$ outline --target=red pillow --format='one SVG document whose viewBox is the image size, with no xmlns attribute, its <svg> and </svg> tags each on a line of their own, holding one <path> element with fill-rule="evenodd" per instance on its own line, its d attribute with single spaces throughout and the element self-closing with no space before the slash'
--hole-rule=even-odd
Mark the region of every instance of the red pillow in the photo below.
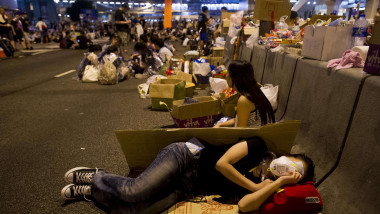
<svg viewBox="0 0 380 214">
<path fill-rule="evenodd" d="M 260 208 L 260 213 L 265 214 L 269 213 L 274 214 L 297 213 L 297 214 L 306 213 L 317 213 L 321 212 L 322 208 L 322 200 L 319 193 L 314 186 L 312 181 L 301 184 L 297 184 L 289 185 L 282 187 L 283 191 L 278 192 L 270 196 L 263 204 Z"/>
</svg>

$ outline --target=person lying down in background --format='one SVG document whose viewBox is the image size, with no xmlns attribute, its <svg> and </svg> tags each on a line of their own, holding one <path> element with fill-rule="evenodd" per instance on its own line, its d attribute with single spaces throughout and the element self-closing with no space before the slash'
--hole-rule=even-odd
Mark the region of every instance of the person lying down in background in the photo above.
<svg viewBox="0 0 380 214">
<path fill-rule="evenodd" d="M 194 138 L 186 142 L 178 142 L 170 144 L 162 150 L 148 168 L 135 178 L 127 177 L 111 174 L 102 169 L 82 167 L 77 167 L 70 170 L 65 174 L 64 179 L 69 184 L 61 190 L 61 196 L 66 200 L 81 198 L 97 202 L 116 213 L 160 213 L 176 203 L 195 195 L 204 194 L 215 194 L 239 198 L 238 207 L 241 212 L 248 212 L 258 210 L 262 213 L 317 213 L 321 211 L 322 201 L 313 184 L 314 174 L 314 164 L 312 160 L 303 154 L 295 154 L 276 158 L 275 154 L 269 151 L 264 141 L 258 137 L 253 137 L 241 141 L 233 145 L 213 146 Z"/>
</svg>

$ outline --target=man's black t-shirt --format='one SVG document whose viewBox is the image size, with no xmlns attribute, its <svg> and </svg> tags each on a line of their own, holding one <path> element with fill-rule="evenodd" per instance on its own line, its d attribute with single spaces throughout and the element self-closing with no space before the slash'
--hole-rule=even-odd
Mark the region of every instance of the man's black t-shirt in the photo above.
<svg viewBox="0 0 380 214">
<path fill-rule="evenodd" d="M 206 23 L 208 22 L 208 18 L 207 17 L 204 13 L 200 13 L 198 20 L 198 30 L 201 30 L 201 32 L 206 32 L 207 28 Z"/>
<path fill-rule="evenodd" d="M 216 163 L 223 155 L 232 145 L 216 146 L 212 146 L 208 145 L 201 151 L 200 162 L 200 186 L 202 190 L 209 192 L 214 192 L 218 194 L 225 195 L 244 195 L 248 193 L 248 190 L 236 184 L 229 180 L 220 173 L 215 168 Z M 248 148 L 248 155 L 243 158 L 233 165 L 240 173 L 250 179 L 256 183 L 261 182 L 261 180 L 250 175 L 249 171 L 253 168 L 259 165 L 260 162 L 262 161 L 264 152 L 268 151 L 267 147 L 265 143 L 261 138 L 257 137 L 246 139 Z"/>
<path fill-rule="evenodd" d="M 20 21 L 21 21 L 24 32 L 28 32 L 29 30 L 28 31 L 29 24 L 28 20 L 22 17 L 21 19 L 20 17 Z"/>
<path fill-rule="evenodd" d="M 125 32 L 129 33 L 130 32 L 129 25 L 127 24 L 117 24 L 116 22 L 115 26 L 116 24 L 116 30 L 118 31 Z M 115 16 L 115 21 L 127 21 L 125 17 L 125 15 L 123 11 L 119 9 L 119 10 L 116 11 Z"/>
<path fill-rule="evenodd" d="M 8 32 L 12 29 L 10 27 L 4 26 L 0 26 L 0 34 L 2 35 L 6 35 L 10 33 Z M 7 18 L 4 16 L 6 15 L 0 14 L 0 23 L 1 25 L 5 25 L 8 24 Z"/>
</svg>

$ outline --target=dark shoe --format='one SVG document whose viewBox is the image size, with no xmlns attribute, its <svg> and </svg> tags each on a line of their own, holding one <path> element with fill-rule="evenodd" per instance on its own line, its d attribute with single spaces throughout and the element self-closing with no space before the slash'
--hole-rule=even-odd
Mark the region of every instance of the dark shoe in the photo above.
<svg viewBox="0 0 380 214">
<path fill-rule="evenodd" d="M 85 196 L 90 197 L 92 193 L 90 185 L 80 185 L 70 184 L 66 186 L 61 190 L 61 197 L 65 199 L 73 199 L 82 198 L 82 196 L 85 200 L 89 200 Z"/>
<path fill-rule="evenodd" d="M 65 177 L 64 175 L 64 180 L 69 183 L 78 184 L 91 184 L 93 177 L 96 173 L 100 171 L 104 171 L 104 169 L 91 168 L 83 167 L 76 167 L 66 172 Z"/>
</svg>

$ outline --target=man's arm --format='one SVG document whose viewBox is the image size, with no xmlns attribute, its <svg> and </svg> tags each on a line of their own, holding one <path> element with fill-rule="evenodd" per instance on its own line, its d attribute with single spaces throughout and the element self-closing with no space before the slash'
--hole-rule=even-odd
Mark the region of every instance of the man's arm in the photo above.
<svg viewBox="0 0 380 214">
<path fill-rule="evenodd" d="M 115 21 L 116 24 L 130 24 L 131 22 L 131 20 L 126 20 L 128 21 Z"/>
</svg>

